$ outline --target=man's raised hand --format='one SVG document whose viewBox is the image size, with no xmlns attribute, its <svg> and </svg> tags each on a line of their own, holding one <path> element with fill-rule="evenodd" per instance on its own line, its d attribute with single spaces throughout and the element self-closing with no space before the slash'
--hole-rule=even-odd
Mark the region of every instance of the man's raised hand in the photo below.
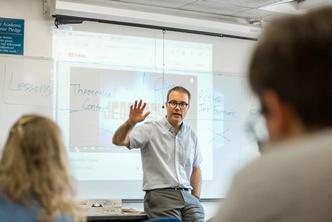
<svg viewBox="0 0 332 222">
<path fill-rule="evenodd" d="M 145 112 L 146 103 L 141 100 L 138 102 L 136 99 L 134 103 L 134 104 L 130 106 L 130 110 L 128 123 L 133 125 L 144 120 L 150 113 L 151 112 Z"/>
</svg>

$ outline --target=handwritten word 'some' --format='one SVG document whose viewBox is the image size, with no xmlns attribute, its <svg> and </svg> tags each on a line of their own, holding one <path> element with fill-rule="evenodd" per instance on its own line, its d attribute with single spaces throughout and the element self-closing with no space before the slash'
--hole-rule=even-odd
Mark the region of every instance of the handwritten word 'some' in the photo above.
<svg viewBox="0 0 332 222">
<path fill-rule="evenodd" d="M 128 117 L 128 114 L 130 107 L 132 104 L 131 102 L 123 101 L 106 101 L 102 103 L 100 101 L 98 102 L 90 98 L 85 98 L 78 110 L 72 108 L 72 112 L 85 111 L 92 112 L 96 112 L 103 113 L 103 118 L 106 119 L 124 119 Z M 149 103 L 147 109 L 147 110 L 151 112 L 151 113 L 148 118 L 157 119 L 163 116 L 163 111 L 161 108 L 161 104 L 159 103 Z"/>
</svg>

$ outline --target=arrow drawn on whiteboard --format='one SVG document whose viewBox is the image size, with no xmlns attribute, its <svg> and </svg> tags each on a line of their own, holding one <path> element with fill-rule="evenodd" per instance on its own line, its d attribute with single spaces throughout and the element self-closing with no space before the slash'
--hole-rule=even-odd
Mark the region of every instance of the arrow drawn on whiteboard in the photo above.
<svg viewBox="0 0 332 222">
<path fill-rule="evenodd" d="M 222 138 L 226 141 L 228 142 L 232 141 L 228 138 L 230 137 L 227 137 L 227 134 L 229 134 L 229 128 L 225 129 L 222 133 L 217 133 L 213 134 L 215 135 L 213 139 L 214 140 L 219 140 L 217 139 Z"/>
</svg>

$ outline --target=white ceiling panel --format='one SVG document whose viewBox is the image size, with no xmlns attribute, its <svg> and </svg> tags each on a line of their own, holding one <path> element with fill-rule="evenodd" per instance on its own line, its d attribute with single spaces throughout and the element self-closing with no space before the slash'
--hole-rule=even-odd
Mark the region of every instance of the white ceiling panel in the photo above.
<svg viewBox="0 0 332 222">
<path fill-rule="evenodd" d="M 235 5 L 240 7 L 244 7 L 249 8 L 247 7 L 253 8 L 257 8 L 272 4 L 277 3 L 275 2 L 279 2 L 282 0 L 209 0 L 207 1 L 212 1 L 219 2 L 231 5 Z"/>
<path fill-rule="evenodd" d="M 285 4 L 290 4 L 297 5 L 299 9 L 303 8 L 307 9 L 319 6 L 327 3 L 331 4 L 332 0 L 80 0 L 82 1 L 98 2 L 110 3 L 113 7 L 118 5 L 121 8 L 135 8 L 135 10 L 144 10 L 164 14 L 171 13 L 175 13 L 184 17 L 189 16 L 193 17 L 193 16 L 197 15 L 197 17 L 202 16 L 219 18 L 220 20 L 229 18 L 230 19 L 238 18 L 242 22 L 250 21 L 254 18 L 264 19 L 289 13 L 290 12 L 283 12 L 277 11 L 273 12 L 260 9 L 263 7 L 275 4 L 282 6 Z M 73 1 L 80 1 L 78 0 L 70 0 Z"/>
<path fill-rule="evenodd" d="M 151 6 L 158 7 L 173 8 L 175 9 L 183 6 L 184 5 L 189 4 L 194 1 L 192 0 L 122 0 L 119 2 L 128 3 L 139 5 Z"/>
<path fill-rule="evenodd" d="M 260 19 L 264 18 L 268 16 L 270 16 L 275 13 L 270 12 L 272 11 L 268 11 L 257 9 L 247 9 L 249 10 L 245 10 L 238 12 L 234 13 L 234 16 L 237 17 L 245 18 L 250 19 L 254 18 L 255 19 Z"/>
<path fill-rule="evenodd" d="M 185 6 L 181 8 L 184 10 L 189 10 L 198 12 L 211 13 L 219 15 L 226 15 L 231 16 L 236 13 L 245 10 L 241 7 L 235 6 L 234 5 L 226 4 L 221 2 L 211 1 L 197 1 L 196 3 L 192 4 L 188 4 Z"/>
</svg>

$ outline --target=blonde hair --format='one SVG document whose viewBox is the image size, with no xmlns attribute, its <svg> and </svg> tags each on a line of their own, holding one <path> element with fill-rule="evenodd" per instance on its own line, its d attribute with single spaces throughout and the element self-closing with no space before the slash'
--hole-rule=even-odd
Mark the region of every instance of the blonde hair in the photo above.
<svg viewBox="0 0 332 222">
<path fill-rule="evenodd" d="M 74 200 L 74 192 L 69 174 L 67 168 L 67 159 L 62 139 L 60 130 L 56 123 L 48 118 L 38 115 L 25 115 L 18 119 L 11 129 L 3 151 L 0 163 L 0 186 L 2 191 L 2 195 L 12 201 L 26 205 L 31 201 L 35 200 L 39 202 L 41 209 L 38 219 L 41 221 L 49 221 L 54 219 L 61 214 L 71 217 L 75 221 L 82 221 L 84 220 Z"/>
</svg>

